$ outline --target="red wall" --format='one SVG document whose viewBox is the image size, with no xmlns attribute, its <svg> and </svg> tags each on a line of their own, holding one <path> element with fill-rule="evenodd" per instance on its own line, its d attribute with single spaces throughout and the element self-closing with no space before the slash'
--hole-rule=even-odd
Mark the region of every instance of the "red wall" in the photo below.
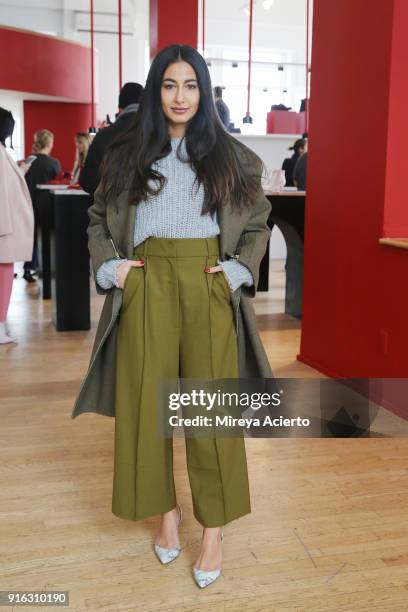
<svg viewBox="0 0 408 612">
<path fill-rule="evenodd" d="M 388 131 L 387 170 L 384 223 L 383 232 L 384 236 L 397 237 L 408 237 L 408 215 L 407 196 L 405 190 L 400 188 L 406 176 L 408 168 L 408 129 L 407 112 L 408 90 L 408 49 L 407 36 L 408 14 L 408 2 L 404 0 L 394 0 L 394 15 L 391 68 Z"/>
<path fill-rule="evenodd" d="M 55 134 L 55 145 L 52 155 L 60 160 L 63 168 L 67 170 L 72 169 L 75 154 L 73 139 L 76 131 L 87 131 L 91 123 L 90 50 L 84 46 L 57 38 L 38 34 L 33 32 L 4 27 L 0 28 L 0 88 L 26 93 L 67 98 L 74 103 L 28 101 L 24 101 L 25 153 L 31 153 L 32 136 L 37 129 L 48 128 Z"/>
<path fill-rule="evenodd" d="M 54 147 L 51 153 L 52 156 L 60 160 L 62 168 L 70 172 L 74 166 L 75 152 L 74 137 L 76 132 L 81 131 L 87 131 L 89 126 L 90 110 L 90 104 L 67 103 L 32 101 L 24 101 L 25 154 L 30 155 L 33 135 L 36 130 L 45 128 L 51 130 L 54 134 Z"/>
<path fill-rule="evenodd" d="M 408 40 L 406 36 L 392 47 L 392 37 L 400 28 L 393 28 L 394 3 L 398 19 L 405 0 L 376 0 L 375 4 L 362 0 L 342 0 L 338 2 L 314 0 L 312 76 L 305 241 L 305 263 L 301 347 L 299 359 L 328 375 L 338 377 L 408 377 L 407 349 L 408 345 L 408 250 L 379 246 L 378 239 L 382 236 L 387 182 L 387 157 L 396 142 L 400 151 L 406 147 L 405 126 L 398 139 L 397 118 L 407 100 L 406 95 L 393 113 L 395 101 L 389 99 L 391 67 L 398 66 L 398 55 L 391 56 L 392 51 L 408 53 Z M 406 190 L 404 178 L 407 173 L 407 165 L 393 186 L 400 199 Z M 389 112 L 391 108 L 391 125 L 394 129 L 389 132 Z"/>
<path fill-rule="evenodd" d="M 33 32 L 9 28 L 2 26 L 0 30 L 0 89 L 62 97 L 79 102 L 90 102 L 91 98 L 90 61 L 90 52 L 88 48 L 78 44 L 53 37 L 38 34 Z"/>
<path fill-rule="evenodd" d="M 197 48 L 198 18 L 198 0 L 154 0 L 150 0 L 150 14 L 149 18 L 150 28 L 150 55 L 151 59 L 163 48 L 172 44 L 185 44 Z"/>
</svg>

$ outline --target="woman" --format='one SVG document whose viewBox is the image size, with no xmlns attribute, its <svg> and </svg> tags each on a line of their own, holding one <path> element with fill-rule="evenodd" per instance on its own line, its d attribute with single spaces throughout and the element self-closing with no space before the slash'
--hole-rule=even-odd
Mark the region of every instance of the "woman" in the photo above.
<svg viewBox="0 0 408 612">
<path fill-rule="evenodd" d="M 0 344 L 4 344 L 17 341 L 8 332 L 6 325 L 7 314 L 10 301 L 14 276 L 14 262 L 21 261 L 31 256 L 33 245 L 34 219 L 31 201 L 25 180 L 17 165 L 6 151 L 6 140 L 12 136 L 15 122 L 11 113 L 3 108 L 0 108 Z"/>
<path fill-rule="evenodd" d="M 71 184 L 78 184 L 80 175 L 86 159 L 91 141 L 89 133 L 79 132 L 75 135 L 76 156 L 74 166 L 72 173 Z"/>
<path fill-rule="evenodd" d="M 289 150 L 293 150 L 294 152 L 291 158 L 287 158 L 283 161 L 282 168 L 285 172 L 286 186 L 294 186 L 293 175 L 294 170 L 296 163 L 301 156 L 307 151 L 307 141 L 303 138 L 295 141 L 294 145 L 291 147 L 289 147 Z"/>
<path fill-rule="evenodd" d="M 201 55 L 189 46 L 172 45 L 161 51 L 151 64 L 141 105 L 130 130 L 110 147 L 89 214 L 88 236 L 97 293 L 107 294 L 95 340 L 88 372 L 79 392 L 71 417 L 90 411 L 115 417 L 115 451 L 112 511 L 117 516 L 135 521 L 161 513 L 161 524 L 154 550 L 163 564 L 174 560 L 181 550 L 177 531 L 182 512 L 176 502 L 172 465 L 172 440 L 157 434 L 157 386 L 160 379 L 267 377 L 273 376 L 257 330 L 250 298 L 255 295 L 260 265 L 270 234 L 267 220 L 271 207 L 261 188 L 262 161 L 223 129 L 215 108 L 207 65 Z M 203 527 L 200 553 L 193 569 L 197 585 L 204 588 L 221 574 L 222 525 L 251 512 L 244 441 L 243 437 L 216 439 L 186 439 L 187 463 L 195 516 Z"/>
<path fill-rule="evenodd" d="M 34 211 L 35 220 L 37 216 L 36 212 L 37 206 L 37 184 L 44 184 L 53 179 L 60 173 L 61 169 L 60 162 L 50 155 L 54 145 L 54 136 L 52 132 L 46 129 L 40 129 L 35 132 L 32 147 L 32 151 L 35 156 L 34 160 L 30 165 L 25 175 L 25 178 L 30 194 Z M 38 266 L 37 243 L 37 224 L 35 222 L 34 229 L 34 245 L 31 257 L 31 261 L 25 261 L 23 278 L 29 283 L 35 282 L 34 274 Z"/>
</svg>

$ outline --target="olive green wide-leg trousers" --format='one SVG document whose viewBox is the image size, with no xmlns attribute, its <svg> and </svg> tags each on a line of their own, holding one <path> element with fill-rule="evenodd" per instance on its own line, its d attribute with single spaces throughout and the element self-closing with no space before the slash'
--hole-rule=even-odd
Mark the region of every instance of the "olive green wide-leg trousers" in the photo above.
<svg viewBox="0 0 408 612">
<path fill-rule="evenodd" d="M 239 377 L 237 342 L 229 287 L 223 272 L 205 273 L 205 266 L 216 266 L 219 255 L 219 237 L 209 238 L 186 238 L 176 239 L 149 237 L 134 249 L 134 259 L 144 259 L 145 266 L 130 269 L 125 281 L 118 329 L 115 420 L 115 442 L 112 511 L 118 517 L 137 520 L 167 512 L 177 506 L 173 470 L 173 438 L 162 435 L 158 425 L 157 399 L 159 379 L 199 378 L 208 379 Z M 187 467 L 192 496 L 194 517 L 205 527 L 221 526 L 251 511 L 244 437 L 214 437 L 185 437 Z"/>
</svg>

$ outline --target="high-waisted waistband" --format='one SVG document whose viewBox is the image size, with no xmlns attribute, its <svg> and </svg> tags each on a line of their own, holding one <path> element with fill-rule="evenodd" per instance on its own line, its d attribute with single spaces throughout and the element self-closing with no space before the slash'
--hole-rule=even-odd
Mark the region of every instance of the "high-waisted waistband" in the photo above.
<svg viewBox="0 0 408 612">
<path fill-rule="evenodd" d="M 178 258 L 176 257 L 219 256 L 219 235 L 208 238 L 173 238 L 149 237 L 144 241 L 135 247 L 133 252 L 135 256 L 144 256 L 148 255 L 152 256 L 169 257 Z"/>
</svg>

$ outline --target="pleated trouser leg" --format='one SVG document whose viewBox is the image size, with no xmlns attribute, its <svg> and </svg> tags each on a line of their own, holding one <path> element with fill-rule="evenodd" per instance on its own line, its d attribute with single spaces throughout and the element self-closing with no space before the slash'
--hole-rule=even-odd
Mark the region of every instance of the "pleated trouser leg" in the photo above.
<svg viewBox="0 0 408 612">
<path fill-rule="evenodd" d="M 169 511 L 176 505 L 173 471 L 173 441 L 159 433 L 157 404 L 159 380 L 185 378 L 235 378 L 239 377 L 237 343 L 232 308 L 227 282 L 222 271 L 210 274 L 203 271 L 206 266 L 215 266 L 219 255 L 218 237 L 206 239 L 174 239 L 150 237 L 135 248 L 134 258 L 146 260 L 143 268 L 131 268 L 125 282 L 122 308 L 120 313 L 117 346 L 115 444 L 112 512 L 119 517 L 137 520 Z M 186 437 L 186 453 L 188 473 L 192 495 L 194 516 L 205 527 L 221 526 L 251 511 L 244 437 Z"/>
</svg>

